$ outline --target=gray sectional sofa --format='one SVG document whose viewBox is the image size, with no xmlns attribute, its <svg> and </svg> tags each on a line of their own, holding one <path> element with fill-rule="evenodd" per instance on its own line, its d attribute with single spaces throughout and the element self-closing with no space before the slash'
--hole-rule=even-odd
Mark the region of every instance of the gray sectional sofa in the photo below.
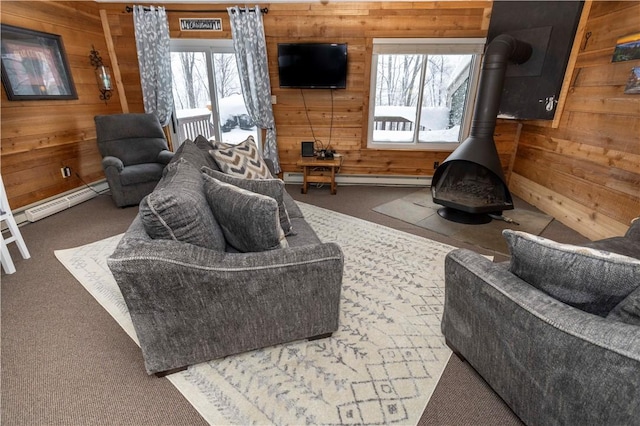
<svg viewBox="0 0 640 426">
<path fill-rule="evenodd" d="M 448 254 L 445 262 L 445 303 L 442 324 L 442 330 L 448 345 L 474 368 L 527 425 L 639 425 L 640 418 L 640 220 L 636 220 L 624 236 L 593 242 L 581 247 L 561 244 L 519 232 L 503 231 L 511 252 L 511 261 L 496 264 L 471 250 L 457 249 Z"/>
<path fill-rule="evenodd" d="M 343 267 L 343 254 L 338 244 L 321 242 L 280 180 L 273 179 L 265 195 L 246 195 L 252 200 L 256 199 L 265 216 L 276 214 L 276 220 L 289 221 L 288 235 L 276 234 L 260 224 L 256 208 L 243 204 L 246 189 L 231 188 L 230 182 L 242 182 L 233 176 L 224 177 L 208 152 L 212 147 L 206 139 L 198 138 L 194 142 L 186 141 L 179 147 L 156 189 L 141 202 L 139 214 L 124 235 L 108 263 L 127 304 L 142 351 L 146 370 L 150 374 L 163 375 L 194 364 L 246 351 L 301 339 L 328 336 L 338 328 L 339 308 Z M 244 182 L 249 186 L 262 183 Z"/>
</svg>

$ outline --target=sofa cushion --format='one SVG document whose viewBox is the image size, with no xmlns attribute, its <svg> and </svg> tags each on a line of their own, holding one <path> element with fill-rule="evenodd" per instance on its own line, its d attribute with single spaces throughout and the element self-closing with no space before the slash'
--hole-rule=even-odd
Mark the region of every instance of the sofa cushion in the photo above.
<svg viewBox="0 0 640 426">
<path fill-rule="evenodd" d="M 208 151 L 214 147 L 213 142 L 209 140 L 205 137 L 202 135 L 198 135 L 194 140 L 194 144 L 200 149 L 206 153 L 208 153 Z"/>
<path fill-rule="evenodd" d="M 206 174 L 202 174 L 204 181 L 204 191 L 211 210 L 221 227 L 227 242 L 239 252 L 257 252 L 287 247 L 287 242 L 279 221 L 277 202 L 269 196 L 258 194 L 218 180 Z"/>
<path fill-rule="evenodd" d="M 583 244 L 582 246 L 600 250 L 608 251 L 622 255 L 640 259 L 640 239 L 633 239 L 629 237 L 612 237 Z"/>
<path fill-rule="evenodd" d="M 640 260 L 610 252 L 555 242 L 545 238 L 518 231 L 504 230 L 503 235 L 506 239 L 511 255 L 509 270 L 525 281 L 555 298 L 567 304 L 587 312 L 605 317 L 612 309 L 640 285 Z"/>
<path fill-rule="evenodd" d="M 152 239 L 167 239 L 184 242 L 219 251 L 224 251 L 226 244 L 223 233 L 214 216 L 204 195 L 202 173 L 185 159 L 181 159 L 166 166 L 167 172 L 152 193 L 146 196 L 140 203 L 140 214 L 145 230 Z"/>
<path fill-rule="evenodd" d="M 194 142 L 187 138 L 178 148 L 176 151 L 172 162 L 176 162 L 182 159 L 184 159 L 191 163 L 198 171 L 202 166 L 212 167 L 217 170 L 217 165 L 208 153 L 208 152 L 201 149 Z"/>
<path fill-rule="evenodd" d="M 634 325 L 640 326 L 640 287 L 631 293 L 617 305 L 613 309 L 607 316 L 607 318 Z"/>
<path fill-rule="evenodd" d="M 219 142 L 215 144 L 216 148 L 209 151 L 209 153 L 213 158 L 222 172 L 231 175 L 244 178 L 255 179 L 271 179 L 273 178 L 260 154 L 252 136 L 249 136 L 246 140 L 234 146 L 232 146 Z"/>
<path fill-rule="evenodd" d="M 279 179 L 250 179 L 240 178 L 207 168 L 203 166 L 202 172 L 210 176 L 223 182 L 228 183 L 252 192 L 268 196 L 276 200 L 278 204 L 280 223 L 285 235 L 289 235 L 292 231 L 291 223 L 283 199 L 283 194 L 285 193 L 284 182 Z"/>
</svg>

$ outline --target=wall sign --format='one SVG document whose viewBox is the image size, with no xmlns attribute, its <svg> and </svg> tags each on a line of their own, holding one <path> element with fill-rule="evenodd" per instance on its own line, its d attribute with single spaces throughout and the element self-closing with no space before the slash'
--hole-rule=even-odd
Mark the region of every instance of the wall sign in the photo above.
<svg viewBox="0 0 640 426">
<path fill-rule="evenodd" d="M 222 22 L 220 18 L 180 18 L 180 29 L 183 31 L 222 31 Z"/>
</svg>

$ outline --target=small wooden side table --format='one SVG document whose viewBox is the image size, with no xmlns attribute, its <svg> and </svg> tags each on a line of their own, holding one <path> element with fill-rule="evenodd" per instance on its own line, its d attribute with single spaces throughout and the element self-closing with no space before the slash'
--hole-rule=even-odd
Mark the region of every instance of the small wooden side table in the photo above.
<svg viewBox="0 0 640 426">
<path fill-rule="evenodd" d="M 342 157 L 330 159 L 320 159 L 316 157 L 304 157 L 297 161 L 297 166 L 304 168 L 303 169 L 303 185 L 300 192 L 306 195 L 309 183 L 330 183 L 330 190 L 332 195 L 336 195 L 336 185 L 335 178 L 342 163 Z"/>
</svg>

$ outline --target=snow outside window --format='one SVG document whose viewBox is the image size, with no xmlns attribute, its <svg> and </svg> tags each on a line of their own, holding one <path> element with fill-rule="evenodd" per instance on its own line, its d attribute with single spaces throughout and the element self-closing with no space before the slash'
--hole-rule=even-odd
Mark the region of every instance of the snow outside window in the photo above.
<svg viewBox="0 0 640 426">
<path fill-rule="evenodd" d="M 249 117 L 242 93 L 235 56 L 231 40 L 172 39 L 171 44 L 172 69 L 176 136 L 178 147 L 185 139 L 194 140 L 198 135 L 231 144 L 236 144 L 245 140 L 251 134 L 260 145 L 260 132 Z"/>
<path fill-rule="evenodd" d="M 371 85 L 371 99 L 369 115 L 368 144 L 369 148 L 400 149 L 454 149 L 468 134 L 479 72 L 480 57 L 484 48 L 485 39 L 374 39 Z"/>
</svg>

